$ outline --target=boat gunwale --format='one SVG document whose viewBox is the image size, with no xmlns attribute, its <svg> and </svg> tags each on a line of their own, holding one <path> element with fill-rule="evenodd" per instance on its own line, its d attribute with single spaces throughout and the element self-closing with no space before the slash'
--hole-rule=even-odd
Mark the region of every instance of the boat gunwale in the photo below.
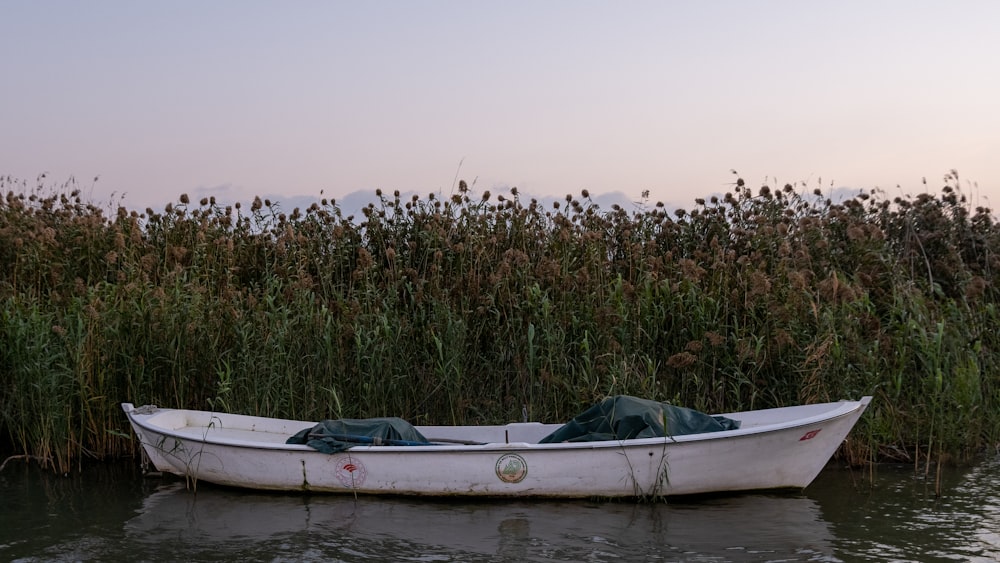
<svg viewBox="0 0 1000 563">
<path fill-rule="evenodd" d="M 715 440 L 719 441 L 806 427 L 847 417 L 864 410 L 872 400 L 869 395 L 855 401 L 848 400 L 801 406 L 805 407 L 832 406 L 830 408 L 812 416 L 730 430 L 685 435 L 621 440 L 547 443 L 511 442 L 495 442 L 479 444 L 436 444 L 409 446 L 359 445 L 349 448 L 350 453 L 431 453 L 435 452 L 468 453 L 516 451 L 548 451 L 660 446 L 673 444 L 694 443 Z M 227 415 L 299 423 L 308 428 L 310 421 L 297 421 L 231 413 L 222 413 L 186 409 L 158 408 L 154 414 L 134 414 L 135 407 L 130 403 L 123 403 L 122 407 L 131 422 L 146 431 L 179 440 L 185 440 L 203 444 L 275 451 L 322 453 L 307 445 L 247 440 L 220 436 L 197 436 L 174 429 L 149 423 L 149 419 L 168 412 L 208 414 L 212 416 Z M 778 409 L 761 409 L 725 415 L 730 416 Z M 188 426 L 207 431 L 210 426 Z M 506 425 L 496 425 L 501 428 Z"/>
</svg>

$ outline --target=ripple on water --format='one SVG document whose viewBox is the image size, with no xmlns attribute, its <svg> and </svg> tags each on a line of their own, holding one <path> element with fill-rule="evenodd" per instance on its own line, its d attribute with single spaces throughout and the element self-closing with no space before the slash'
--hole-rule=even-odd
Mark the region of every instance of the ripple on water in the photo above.
<svg viewBox="0 0 1000 563">
<path fill-rule="evenodd" d="M 942 498 L 934 497 L 934 483 L 914 476 L 912 467 L 879 467 L 872 488 L 857 473 L 829 470 L 803 494 L 756 494 L 703 498 L 639 505 L 621 502 L 444 501 L 390 498 L 264 494 L 203 486 L 194 494 L 178 482 L 144 479 L 132 471 L 67 479 L 36 471 L 3 472 L 0 484 L 0 560 L 116 560 L 145 561 L 233 559 L 279 561 L 678 561 L 987 561 L 1000 560 L 1000 460 L 996 459 L 944 473 Z"/>
</svg>

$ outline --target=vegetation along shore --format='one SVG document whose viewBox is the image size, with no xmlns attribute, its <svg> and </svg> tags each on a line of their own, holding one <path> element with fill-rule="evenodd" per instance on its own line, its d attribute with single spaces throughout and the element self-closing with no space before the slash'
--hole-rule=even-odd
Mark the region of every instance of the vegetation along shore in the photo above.
<svg viewBox="0 0 1000 563">
<path fill-rule="evenodd" d="M 586 191 L 549 206 L 509 193 L 474 192 L 462 181 L 451 196 L 402 197 L 379 192 L 358 217 L 347 217 L 332 199 L 293 211 L 259 199 L 243 207 L 181 197 L 162 211 L 103 208 L 82 200 L 73 185 L 47 189 L 0 177 L 0 414 L 0 461 L 20 455 L 64 473 L 86 460 L 138 454 L 119 406 L 122 401 L 300 419 L 399 416 L 418 424 L 499 423 L 523 419 L 563 422 L 606 395 L 627 393 L 715 413 L 872 395 L 876 398 L 839 455 L 848 462 L 962 459 L 1000 445 L 1000 256 L 1000 231 L 990 209 L 977 207 L 963 196 L 957 173 L 950 173 L 933 193 L 895 197 L 871 189 L 839 201 L 788 186 L 752 188 L 737 180 L 726 195 L 695 201 L 689 209 L 597 207 Z"/>
</svg>

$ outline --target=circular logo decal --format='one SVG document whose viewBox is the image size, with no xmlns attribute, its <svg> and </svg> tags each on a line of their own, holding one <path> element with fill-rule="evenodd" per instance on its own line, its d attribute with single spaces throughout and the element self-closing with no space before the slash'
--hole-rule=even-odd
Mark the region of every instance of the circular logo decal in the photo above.
<svg viewBox="0 0 1000 563">
<path fill-rule="evenodd" d="M 338 479 L 345 487 L 352 488 L 357 488 L 363 485 L 367 475 L 366 468 L 360 460 L 353 459 L 349 456 L 345 456 L 338 460 L 335 467 L 335 473 Z"/>
<path fill-rule="evenodd" d="M 503 455 L 499 458 L 496 464 L 495 471 L 499 479 L 507 483 L 519 483 L 525 478 L 528 472 L 527 463 L 521 455 L 511 453 Z"/>
</svg>

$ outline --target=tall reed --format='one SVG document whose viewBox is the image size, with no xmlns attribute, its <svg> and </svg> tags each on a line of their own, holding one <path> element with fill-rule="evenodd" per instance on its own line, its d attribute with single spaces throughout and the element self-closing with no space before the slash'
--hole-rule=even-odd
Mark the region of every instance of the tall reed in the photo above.
<svg viewBox="0 0 1000 563">
<path fill-rule="evenodd" d="M 124 401 L 308 419 L 395 415 L 420 423 L 492 423 L 522 419 L 563 421 L 606 394 L 635 394 L 716 413 L 875 394 L 876 399 L 843 453 L 851 460 L 966 455 L 1000 444 L 1000 388 L 997 294 L 999 233 L 990 209 L 972 207 L 962 195 L 957 174 L 949 174 L 939 194 L 890 199 L 875 190 L 838 202 L 793 186 L 749 188 L 739 179 L 727 193 L 672 212 L 659 204 L 632 211 L 598 208 L 586 191 L 547 207 L 516 192 L 475 194 L 464 182 L 450 198 L 377 194 L 357 218 L 346 217 L 333 199 L 289 211 L 259 197 L 248 206 L 222 206 L 210 197 L 193 204 L 185 194 L 162 211 L 117 209 L 111 214 L 81 199 L 74 183 L 55 188 L 0 177 L 0 325 L 0 446 L 5 454 L 35 455 L 64 472 L 85 456 L 100 458 L 136 452 L 117 404 Z"/>
</svg>

